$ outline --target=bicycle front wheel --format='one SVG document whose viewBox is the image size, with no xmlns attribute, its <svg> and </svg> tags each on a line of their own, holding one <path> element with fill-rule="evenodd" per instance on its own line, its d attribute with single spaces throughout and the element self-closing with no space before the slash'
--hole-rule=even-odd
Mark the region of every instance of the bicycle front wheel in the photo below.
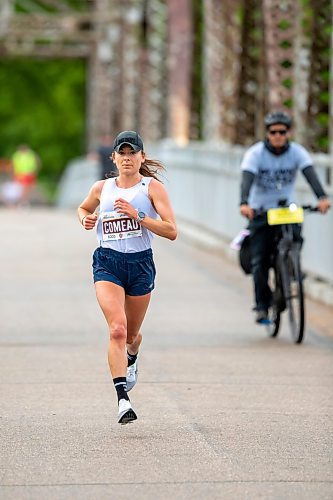
<svg viewBox="0 0 333 500">
<path fill-rule="evenodd" d="M 287 260 L 286 279 L 286 291 L 285 296 L 288 310 L 290 330 L 294 342 L 298 344 L 302 342 L 304 334 L 305 318 L 304 296 L 302 276 L 301 272 L 299 250 L 291 250 L 288 254 Z"/>
</svg>

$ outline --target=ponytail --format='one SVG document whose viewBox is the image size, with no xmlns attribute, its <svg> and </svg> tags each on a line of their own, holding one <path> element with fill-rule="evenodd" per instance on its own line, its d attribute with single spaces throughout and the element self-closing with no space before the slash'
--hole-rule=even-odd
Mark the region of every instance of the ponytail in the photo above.
<svg viewBox="0 0 333 500">
<path fill-rule="evenodd" d="M 160 174 L 160 172 L 165 170 L 165 168 L 162 163 L 157 160 L 153 160 L 147 159 L 142 164 L 139 171 L 142 176 L 147 177 L 152 177 L 160 182 L 161 182 L 159 178 L 158 179 L 158 174 Z"/>
</svg>

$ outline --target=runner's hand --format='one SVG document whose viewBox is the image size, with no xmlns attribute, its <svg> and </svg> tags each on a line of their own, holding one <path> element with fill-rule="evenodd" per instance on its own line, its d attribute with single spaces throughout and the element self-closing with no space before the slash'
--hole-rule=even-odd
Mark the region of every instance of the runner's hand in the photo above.
<svg viewBox="0 0 333 500">
<path fill-rule="evenodd" d="M 137 210 L 135 210 L 131 204 L 125 200 L 121 198 L 115 200 L 114 207 L 116 211 L 122 214 L 124 214 L 131 218 L 136 219 L 137 217 Z"/>
<path fill-rule="evenodd" d="M 83 218 L 83 222 L 82 223 L 83 227 L 87 230 L 92 230 L 95 226 L 96 222 L 98 218 L 96 214 L 95 213 L 87 215 Z"/>
</svg>

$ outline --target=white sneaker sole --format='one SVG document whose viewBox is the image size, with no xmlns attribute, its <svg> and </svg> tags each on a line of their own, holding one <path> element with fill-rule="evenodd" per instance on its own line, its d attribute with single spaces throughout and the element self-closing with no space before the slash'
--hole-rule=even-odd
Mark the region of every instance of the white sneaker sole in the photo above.
<svg viewBox="0 0 333 500">
<path fill-rule="evenodd" d="M 137 419 L 137 416 L 133 408 L 131 408 L 124 411 L 118 415 L 118 423 L 122 425 L 124 425 L 132 422 Z"/>
</svg>

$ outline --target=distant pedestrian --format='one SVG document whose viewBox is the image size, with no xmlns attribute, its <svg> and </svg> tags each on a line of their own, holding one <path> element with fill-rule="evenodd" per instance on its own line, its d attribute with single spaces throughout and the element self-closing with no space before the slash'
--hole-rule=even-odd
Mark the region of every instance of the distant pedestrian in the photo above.
<svg viewBox="0 0 333 500">
<path fill-rule="evenodd" d="M 108 361 L 118 399 L 118 423 L 125 424 L 138 419 L 127 394 L 134 386 L 137 380 L 137 356 L 142 339 L 141 328 L 150 300 L 151 293 L 155 285 L 155 268 L 151 246 L 153 234 L 172 240 L 176 239 L 177 233 L 175 219 L 166 190 L 157 177 L 157 172 L 164 168 L 160 162 L 148 159 L 145 154 L 142 140 L 138 133 L 133 131 L 124 131 L 116 137 L 112 157 L 119 171 L 119 176 L 95 182 L 78 209 L 78 215 L 81 223 L 86 230 L 92 230 L 97 223 L 97 238 L 100 246 L 95 250 L 93 258 L 93 272 L 97 299 L 108 324 L 110 336 Z M 94 213 L 99 205 L 99 217 Z"/>
<path fill-rule="evenodd" d="M 99 145 L 94 152 L 89 154 L 89 157 L 92 158 L 98 162 L 100 168 L 99 173 L 99 179 L 105 179 L 114 176 L 118 173 L 117 167 L 112 158 L 113 148 L 113 140 L 109 134 L 105 134 L 101 136 Z"/>
<path fill-rule="evenodd" d="M 36 184 L 37 180 L 37 176 L 40 166 L 40 160 L 36 153 L 27 145 L 20 145 L 12 157 L 12 161 L 14 181 L 20 185 L 20 196 L 17 202 L 18 205 L 26 205 L 30 203 L 32 191 Z"/>
</svg>

